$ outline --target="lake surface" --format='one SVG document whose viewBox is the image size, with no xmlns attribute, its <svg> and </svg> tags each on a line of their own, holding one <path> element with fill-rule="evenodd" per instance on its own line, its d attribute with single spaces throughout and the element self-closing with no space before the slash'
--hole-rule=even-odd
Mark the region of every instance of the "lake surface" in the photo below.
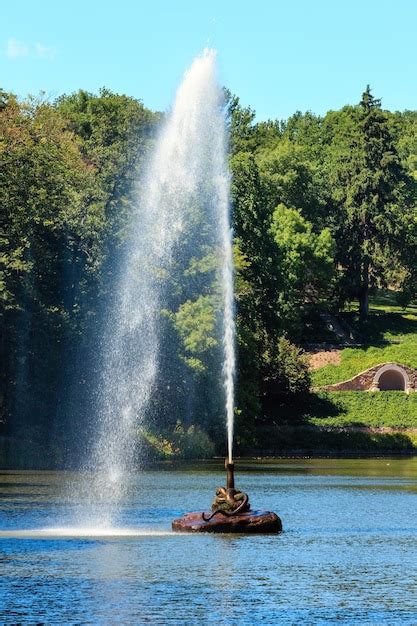
<svg viewBox="0 0 417 626">
<path fill-rule="evenodd" d="M 253 508 L 273 510 L 283 519 L 284 533 L 271 536 L 184 535 L 170 532 L 171 520 L 184 512 L 209 508 L 216 486 L 224 484 L 222 461 L 205 464 L 167 466 L 135 475 L 115 531 L 74 529 L 70 519 L 75 511 L 65 495 L 68 482 L 74 481 L 74 476 L 63 472 L 0 472 L 0 622 L 5 624 L 30 623 L 75 624 L 188 624 L 197 623 L 236 624 L 417 624 L 417 458 L 411 459 L 345 460 L 285 460 L 237 462 L 236 485 L 249 493 Z"/>
</svg>

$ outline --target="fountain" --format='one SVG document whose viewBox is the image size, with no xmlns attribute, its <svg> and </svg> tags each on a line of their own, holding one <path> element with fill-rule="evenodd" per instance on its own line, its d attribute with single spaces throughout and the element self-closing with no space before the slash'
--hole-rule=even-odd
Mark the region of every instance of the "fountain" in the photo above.
<svg viewBox="0 0 417 626">
<path fill-rule="evenodd" d="M 174 105 L 160 133 L 139 191 L 138 207 L 132 218 L 131 236 L 122 261 L 103 344 L 101 375 L 97 393 L 97 425 L 95 441 L 87 462 L 88 480 L 76 493 L 80 504 L 77 522 L 82 526 L 111 529 L 119 524 L 129 473 L 137 467 L 138 461 L 135 434 L 155 407 L 155 390 L 160 382 L 162 359 L 165 350 L 161 336 L 162 312 L 166 306 L 170 282 L 180 281 L 183 276 L 176 268 L 189 262 L 186 250 L 192 250 L 192 259 L 211 259 L 212 268 L 200 291 L 214 298 L 217 305 L 217 331 L 223 347 L 217 362 L 223 361 L 223 375 L 227 432 L 228 457 L 226 461 L 227 488 L 218 488 L 212 512 L 200 514 L 198 530 L 219 530 L 261 532 L 280 530 L 279 518 L 275 514 L 250 512 L 248 496 L 234 488 L 233 439 L 235 351 L 232 233 L 230 226 L 229 180 L 223 94 L 216 77 L 215 51 L 207 50 L 193 62 L 177 92 Z M 172 523 L 175 530 L 194 529 L 186 520 Z"/>
<path fill-rule="evenodd" d="M 282 530 L 281 520 L 275 513 L 267 512 L 251 511 L 247 494 L 235 489 L 234 478 L 233 444 L 235 352 L 235 328 L 234 313 L 232 233 L 230 223 L 229 177 L 226 159 L 225 118 L 221 108 L 222 95 L 214 71 L 215 56 L 212 51 L 206 51 L 202 58 L 209 64 L 210 71 L 203 77 L 206 81 L 203 88 L 212 96 L 204 101 L 198 96 L 197 100 L 204 108 L 213 107 L 209 114 L 212 142 L 208 147 L 208 159 L 216 162 L 218 168 L 212 181 L 215 201 L 215 218 L 218 224 L 216 245 L 219 249 L 221 260 L 221 288 L 223 316 L 223 369 L 224 381 L 228 456 L 225 462 L 227 477 L 227 486 L 218 488 L 211 512 L 190 513 L 172 522 L 172 529 L 178 531 L 205 532 L 278 532 Z"/>
<path fill-rule="evenodd" d="M 186 532 L 236 533 L 276 533 L 282 531 L 282 524 L 280 519 L 275 513 L 268 511 L 254 511 L 250 509 L 249 499 L 247 494 L 235 489 L 234 482 L 234 463 L 227 457 L 225 464 L 227 475 L 227 487 L 219 487 L 216 491 L 216 496 L 213 502 L 211 512 L 194 512 L 185 514 L 184 516 L 173 521 L 172 525 L 173 531 Z"/>
</svg>

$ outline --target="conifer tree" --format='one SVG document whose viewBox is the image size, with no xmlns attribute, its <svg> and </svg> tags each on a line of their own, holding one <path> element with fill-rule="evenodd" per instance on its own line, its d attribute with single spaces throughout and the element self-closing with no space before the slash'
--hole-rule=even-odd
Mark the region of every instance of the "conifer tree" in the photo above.
<svg viewBox="0 0 417 626">
<path fill-rule="evenodd" d="M 338 196 L 342 199 L 337 238 L 339 245 L 339 261 L 344 270 L 351 295 L 359 300 L 360 317 L 366 318 L 368 314 L 370 288 L 384 277 L 384 259 L 391 254 L 395 254 L 401 239 L 401 232 L 406 220 L 408 205 L 407 191 L 408 177 L 401 163 L 391 135 L 387 115 L 381 108 L 381 101 L 373 97 L 369 85 L 362 97 L 359 106 L 351 111 L 355 121 L 354 131 L 348 138 L 348 151 L 341 155 L 338 182 L 340 187 Z"/>
</svg>

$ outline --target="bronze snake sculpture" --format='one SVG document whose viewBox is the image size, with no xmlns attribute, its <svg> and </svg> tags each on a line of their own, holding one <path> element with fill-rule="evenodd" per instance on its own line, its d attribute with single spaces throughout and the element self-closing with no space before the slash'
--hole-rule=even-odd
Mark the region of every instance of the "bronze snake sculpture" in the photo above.
<svg viewBox="0 0 417 626">
<path fill-rule="evenodd" d="M 233 489 L 221 487 L 216 490 L 216 497 L 212 507 L 213 511 L 210 515 L 206 516 L 203 511 L 202 516 L 203 520 L 207 522 L 214 518 L 216 515 L 221 514 L 227 517 L 231 517 L 237 515 L 242 512 L 249 510 L 249 499 L 247 494 Z M 234 504 L 238 505 L 232 508 Z"/>
</svg>

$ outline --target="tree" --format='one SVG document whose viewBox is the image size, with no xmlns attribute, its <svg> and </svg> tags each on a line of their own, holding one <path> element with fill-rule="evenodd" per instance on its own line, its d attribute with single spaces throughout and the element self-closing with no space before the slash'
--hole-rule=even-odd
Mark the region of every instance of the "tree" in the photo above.
<svg viewBox="0 0 417 626">
<path fill-rule="evenodd" d="M 286 138 L 275 143 L 273 147 L 265 148 L 259 151 L 256 160 L 258 165 L 265 194 L 266 201 L 271 213 L 279 203 L 297 207 L 308 220 L 313 222 L 318 229 L 325 221 L 325 207 L 319 169 L 309 153 L 309 149 Z"/>
<path fill-rule="evenodd" d="M 81 149 L 86 161 L 94 167 L 98 186 L 101 193 L 107 227 L 108 243 L 110 248 L 122 240 L 132 212 L 132 203 L 136 201 L 135 192 L 145 156 L 152 143 L 161 115 L 150 111 L 140 101 L 130 97 L 114 93 L 103 87 L 97 95 L 82 91 L 60 97 L 55 104 L 66 121 L 68 129 L 81 138 Z"/>
<path fill-rule="evenodd" d="M 304 352 L 289 341 L 285 336 L 281 336 L 275 344 L 268 346 L 265 356 L 265 362 L 268 366 L 268 371 L 265 377 L 265 387 L 268 391 L 268 395 L 280 395 L 287 396 L 308 393 L 310 387 L 311 381 L 308 359 Z"/>
<path fill-rule="evenodd" d="M 79 239 L 84 261 L 82 281 L 86 290 L 94 263 L 93 259 L 98 257 L 101 226 L 100 208 L 95 201 L 93 172 L 81 156 L 79 143 L 73 134 L 66 130 L 63 118 L 51 105 L 40 100 L 30 100 L 21 104 L 9 96 L 6 107 L 0 112 L 1 159 L 0 186 L 2 191 L 1 320 L 8 340 L 3 352 L 5 395 L 4 409 L 6 414 L 14 414 L 15 432 L 24 428 L 23 416 L 32 412 L 32 423 L 42 430 L 50 416 L 55 414 L 54 405 L 57 401 L 63 368 L 58 367 L 64 353 L 68 358 L 70 346 L 69 336 L 79 330 L 80 297 L 74 292 L 73 269 L 73 243 Z"/>
<path fill-rule="evenodd" d="M 14 433 L 30 436 L 29 421 L 37 437 L 57 442 L 60 436 L 58 424 L 65 420 L 66 398 L 71 406 L 66 407 L 74 425 L 86 398 L 91 402 L 92 392 L 85 383 L 91 362 L 89 355 L 98 349 L 94 330 L 105 292 L 112 290 L 108 279 L 112 269 L 106 261 L 122 239 L 133 206 L 134 188 L 145 153 L 152 140 L 156 115 L 147 110 L 138 101 L 103 90 L 99 97 L 84 92 L 60 98 L 57 104 L 39 98 L 18 102 L 10 93 L 1 99 L 5 106 L 0 107 L 0 166 L 1 211 L 0 293 L 2 336 L 7 338 L 1 345 L 3 410 Z M 72 385 L 72 393 L 63 393 Z"/>
<path fill-rule="evenodd" d="M 274 210 L 270 231 L 278 248 L 281 261 L 281 270 L 285 279 L 285 286 L 281 296 L 283 301 L 290 304 L 289 314 L 292 309 L 298 317 L 305 306 L 330 298 L 334 271 L 334 241 L 328 228 L 324 228 L 320 233 L 313 232 L 312 224 L 303 218 L 299 211 L 281 204 Z"/>
<path fill-rule="evenodd" d="M 242 107 L 239 98 L 231 93 L 228 89 L 224 89 L 224 99 L 227 116 L 228 131 L 230 144 L 229 148 L 232 155 L 236 154 L 243 151 L 251 151 L 256 144 L 254 118 L 255 120 L 255 111 L 249 107 Z"/>
<path fill-rule="evenodd" d="M 358 106 L 346 108 L 343 114 L 342 122 L 334 135 L 329 164 L 329 182 L 333 187 L 333 195 L 338 212 L 335 233 L 337 244 L 337 260 L 343 268 L 343 288 L 348 297 L 356 297 L 359 302 L 361 318 L 368 316 L 370 288 L 384 277 L 384 259 L 386 255 L 397 252 L 409 205 L 409 177 L 401 163 L 391 135 L 386 114 L 381 108 L 381 101 L 373 97 L 368 86 Z"/>
</svg>

